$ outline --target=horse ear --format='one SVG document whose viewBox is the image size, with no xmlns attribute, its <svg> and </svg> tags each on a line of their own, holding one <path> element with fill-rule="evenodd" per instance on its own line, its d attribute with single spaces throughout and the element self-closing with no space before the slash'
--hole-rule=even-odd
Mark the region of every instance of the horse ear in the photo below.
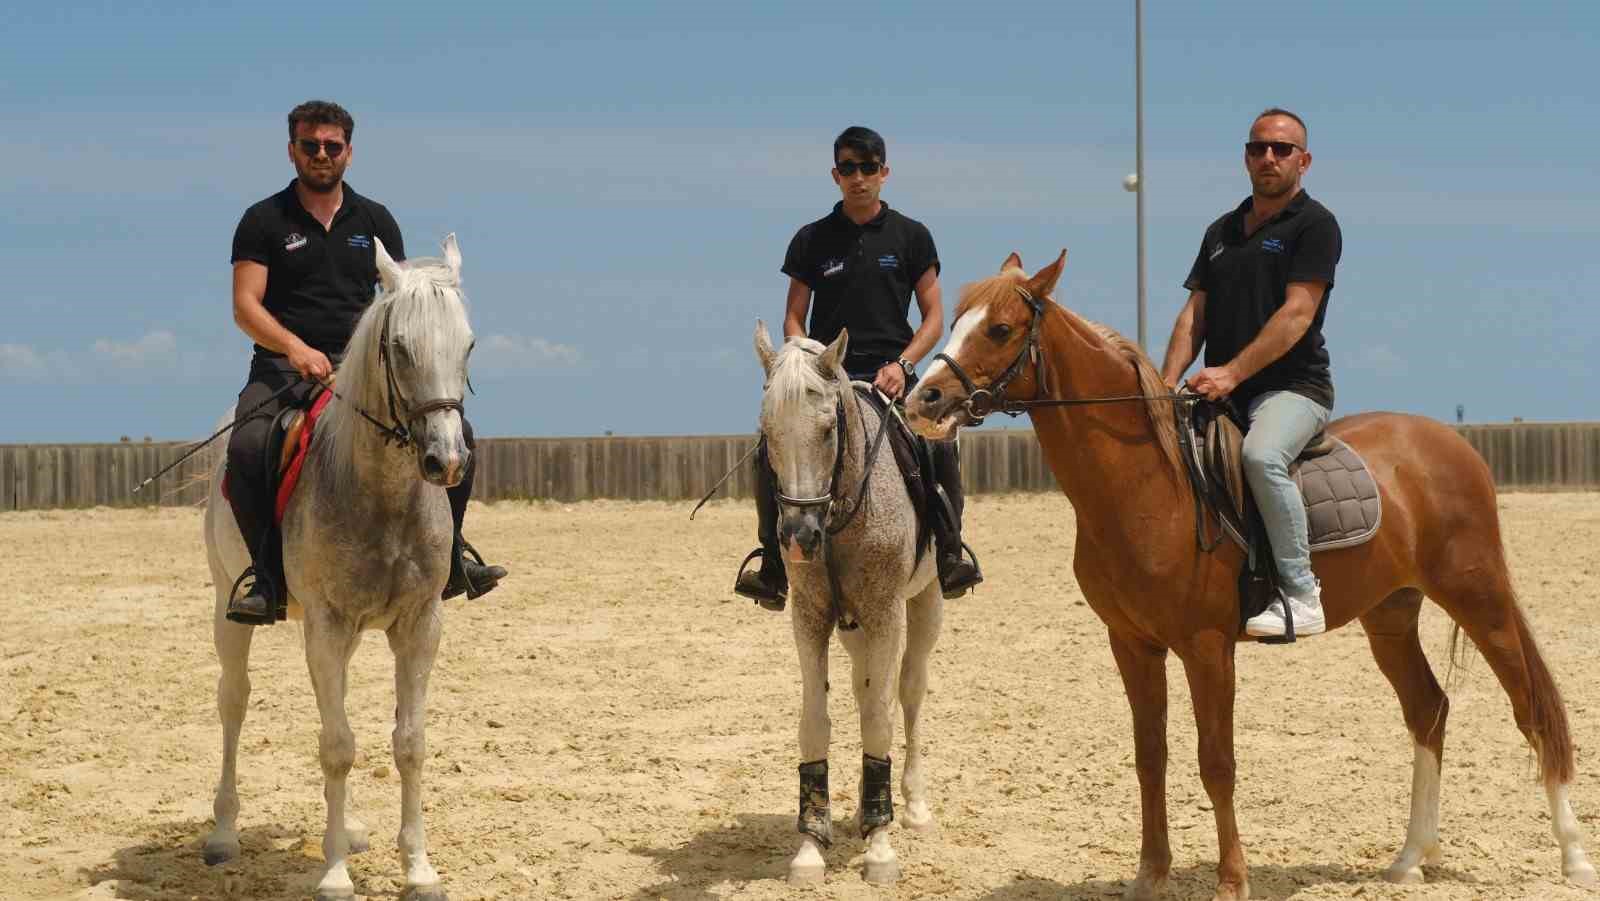
<svg viewBox="0 0 1600 901">
<path fill-rule="evenodd" d="M 446 236 L 442 243 L 444 258 L 451 269 L 457 281 L 460 282 L 461 264 L 461 257 L 455 233 L 452 232 Z"/>
<path fill-rule="evenodd" d="M 769 333 L 763 321 L 758 319 L 754 335 L 754 344 L 756 353 L 765 373 L 770 374 L 776 355 Z"/>
<path fill-rule="evenodd" d="M 383 289 L 387 292 L 394 291 L 397 287 L 401 278 L 401 268 L 390 256 L 380 239 L 374 236 L 375 258 L 378 272 Z"/>
<path fill-rule="evenodd" d="M 1011 269 L 1023 269 L 1023 264 L 1021 258 L 1016 252 L 1012 252 L 1001 265 L 1000 272 L 1002 274 Z"/>
<path fill-rule="evenodd" d="M 1060 277 L 1068 251 L 1063 249 L 1058 259 L 1038 272 L 1028 281 L 1026 287 L 1032 297 L 1039 298 L 1049 296 L 1054 290 Z"/>
<path fill-rule="evenodd" d="M 845 357 L 848 345 L 848 330 L 843 328 L 838 336 L 818 358 L 816 366 L 825 376 L 832 377 L 836 369 L 840 368 Z"/>
</svg>

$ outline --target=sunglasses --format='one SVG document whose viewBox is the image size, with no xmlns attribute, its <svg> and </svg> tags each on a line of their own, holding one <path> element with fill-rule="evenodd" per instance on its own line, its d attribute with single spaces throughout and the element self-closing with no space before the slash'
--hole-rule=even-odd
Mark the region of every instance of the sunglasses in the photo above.
<svg viewBox="0 0 1600 901">
<path fill-rule="evenodd" d="M 1278 159 L 1288 158 L 1295 150 L 1305 150 L 1301 146 L 1290 142 L 1278 141 L 1248 141 L 1245 145 L 1245 149 L 1249 157 L 1256 158 L 1263 157 L 1270 148 L 1274 155 Z"/>
<path fill-rule="evenodd" d="M 325 149 L 329 159 L 338 159 L 343 153 L 346 146 L 343 142 L 331 140 L 327 141 L 318 141 L 310 139 L 299 139 L 295 142 L 305 156 L 315 158 L 321 150 Z"/>
<path fill-rule="evenodd" d="M 865 175 L 870 176 L 878 174 L 882 167 L 882 163 L 876 162 L 836 161 L 836 168 L 840 175 L 847 177 L 855 175 L 858 171 Z"/>
</svg>

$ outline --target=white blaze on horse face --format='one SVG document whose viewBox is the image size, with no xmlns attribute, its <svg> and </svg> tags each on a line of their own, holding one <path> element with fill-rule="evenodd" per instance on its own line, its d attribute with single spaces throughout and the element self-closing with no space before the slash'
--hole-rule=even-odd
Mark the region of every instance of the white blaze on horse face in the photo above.
<svg viewBox="0 0 1600 901">
<path fill-rule="evenodd" d="M 943 353 L 950 358 L 959 360 L 971 335 L 980 328 L 987 315 L 987 305 L 970 309 L 959 318 L 953 327 L 951 337 Z M 931 381 L 941 370 L 949 368 L 943 360 L 936 360 L 923 378 Z"/>
</svg>

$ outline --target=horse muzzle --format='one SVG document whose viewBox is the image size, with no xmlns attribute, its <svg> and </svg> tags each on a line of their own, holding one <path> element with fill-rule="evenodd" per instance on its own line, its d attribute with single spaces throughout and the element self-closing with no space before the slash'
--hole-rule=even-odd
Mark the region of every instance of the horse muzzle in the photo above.
<svg viewBox="0 0 1600 901">
<path fill-rule="evenodd" d="M 791 562 L 802 563 L 813 563 L 820 560 L 824 533 L 822 522 L 815 514 L 803 513 L 796 516 L 785 516 L 779 528 L 779 538 L 784 557 Z"/>
<path fill-rule="evenodd" d="M 430 449 L 418 455 L 419 468 L 422 478 L 431 484 L 447 488 L 454 488 L 464 479 L 470 460 L 471 452 L 465 450 L 441 452 Z"/>
</svg>

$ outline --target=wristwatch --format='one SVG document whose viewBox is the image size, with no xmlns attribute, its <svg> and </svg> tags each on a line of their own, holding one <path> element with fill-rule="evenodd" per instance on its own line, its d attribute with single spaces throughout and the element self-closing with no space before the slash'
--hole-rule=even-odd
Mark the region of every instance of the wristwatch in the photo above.
<svg viewBox="0 0 1600 901">
<path fill-rule="evenodd" d="M 908 380 L 915 377 L 915 364 L 905 357 L 900 357 L 897 362 L 902 369 L 905 376 Z"/>
</svg>

